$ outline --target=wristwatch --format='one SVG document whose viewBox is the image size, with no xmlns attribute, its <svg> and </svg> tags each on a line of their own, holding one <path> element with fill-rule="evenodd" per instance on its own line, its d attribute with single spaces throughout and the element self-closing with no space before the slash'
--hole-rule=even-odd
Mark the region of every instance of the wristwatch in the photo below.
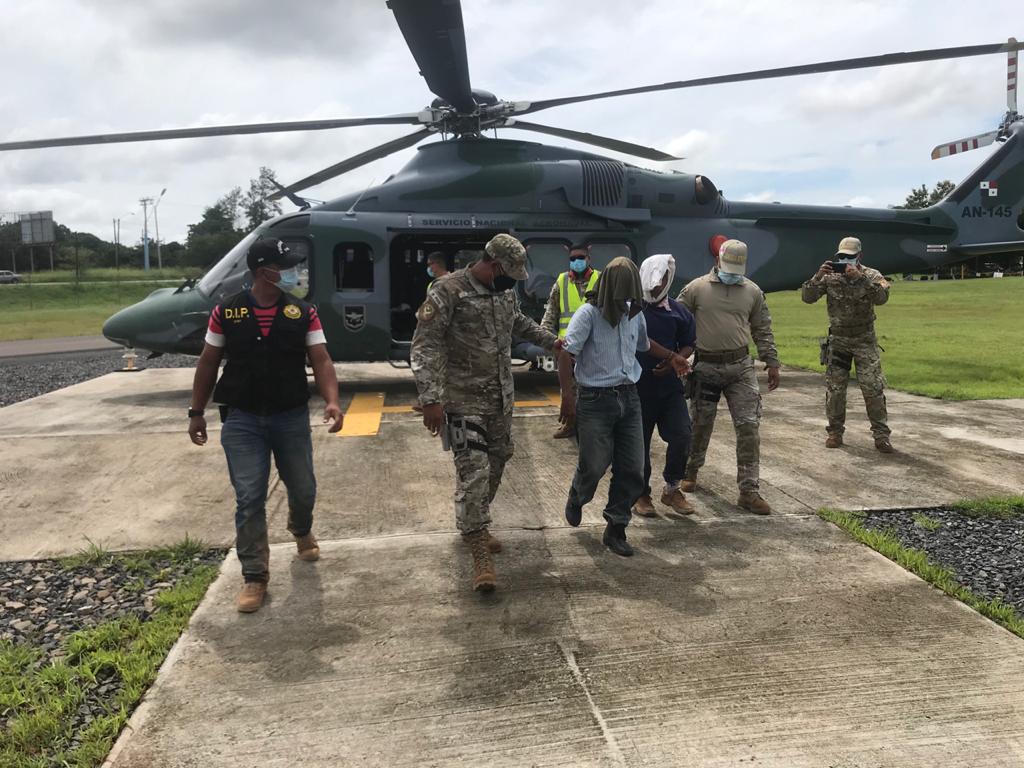
<svg viewBox="0 0 1024 768">
<path fill-rule="evenodd" d="M 204 414 L 204 409 L 196 409 L 189 406 L 188 413 L 188 418 L 202 417 Z"/>
</svg>

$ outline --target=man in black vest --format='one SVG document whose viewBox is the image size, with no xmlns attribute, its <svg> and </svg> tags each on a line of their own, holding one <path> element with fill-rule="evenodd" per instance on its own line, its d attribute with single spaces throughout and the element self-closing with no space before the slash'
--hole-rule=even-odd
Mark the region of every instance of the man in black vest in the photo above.
<svg viewBox="0 0 1024 768">
<path fill-rule="evenodd" d="M 330 432 L 341 430 L 343 419 L 339 405 L 337 379 L 316 308 L 286 292 L 297 286 L 299 257 L 274 237 L 256 241 L 248 251 L 247 264 L 253 275 L 253 287 L 228 298 L 212 310 L 204 348 L 197 364 L 189 413 L 189 437 L 199 447 L 208 442 L 204 408 L 211 396 L 221 407 L 223 422 L 221 439 L 236 497 L 236 547 L 245 583 L 236 603 L 240 612 L 255 612 L 263 604 L 269 578 L 269 549 L 265 509 L 271 454 L 288 493 L 289 513 L 288 530 L 295 536 L 299 560 L 316 561 L 320 550 L 311 530 L 316 487 L 313 465 L 305 365 L 308 356 L 319 392 L 325 401 L 324 422 L 332 421 Z M 219 382 L 216 375 L 223 356 L 228 358 Z"/>
</svg>

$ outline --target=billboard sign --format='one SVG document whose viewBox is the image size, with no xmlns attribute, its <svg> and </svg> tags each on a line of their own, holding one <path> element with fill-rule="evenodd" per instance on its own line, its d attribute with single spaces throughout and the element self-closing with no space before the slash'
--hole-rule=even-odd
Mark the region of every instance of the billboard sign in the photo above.
<svg viewBox="0 0 1024 768">
<path fill-rule="evenodd" d="M 21 214 L 20 219 L 23 244 L 32 245 L 52 244 L 54 240 L 54 228 L 52 211 L 41 211 L 25 214 Z"/>
</svg>

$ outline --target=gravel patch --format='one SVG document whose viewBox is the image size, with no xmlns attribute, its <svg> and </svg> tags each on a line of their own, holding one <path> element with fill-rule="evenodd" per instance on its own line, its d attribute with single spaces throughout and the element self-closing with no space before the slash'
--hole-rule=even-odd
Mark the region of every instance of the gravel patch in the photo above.
<svg viewBox="0 0 1024 768">
<path fill-rule="evenodd" d="M 226 550 L 207 550 L 188 559 L 141 557 L 144 567 L 132 564 L 131 556 L 117 556 L 102 563 L 67 567 L 58 560 L 0 562 L 0 641 L 30 645 L 43 653 L 33 668 L 40 670 L 65 657 L 65 642 L 72 633 L 118 619 L 134 616 L 143 622 L 155 611 L 155 597 L 201 565 L 220 566 Z M 69 719 L 71 738 L 67 747 L 75 750 L 80 744 L 79 735 L 92 721 L 109 714 L 109 703 L 117 697 L 124 683 L 112 669 L 100 669 L 94 684 L 86 688 L 84 699 Z M 8 714 L 0 711 L 0 731 L 7 727 Z"/>
<path fill-rule="evenodd" d="M 991 600 L 997 598 L 1013 607 L 1024 616 L 1024 515 L 1006 518 L 973 516 L 945 508 L 914 510 L 869 511 L 862 522 L 866 528 L 882 531 L 888 530 L 897 537 L 904 546 L 925 552 L 931 562 L 952 571 L 959 582 L 980 597 Z"/>
<path fill-rule="evenodd" d="M 0 407 L 9 405 L 116 371 L 123 366 L 122 351 L 112 350 L 108 352 L 74 353 L 55 356 L 20 358 L 0 361 Z M 143 368 L 173 368 L 181 367 L 194 368 L 197 358 L 183 355 L 164 355 L 147 361 L 141 352 L 135 364 Z"/>
</svg>

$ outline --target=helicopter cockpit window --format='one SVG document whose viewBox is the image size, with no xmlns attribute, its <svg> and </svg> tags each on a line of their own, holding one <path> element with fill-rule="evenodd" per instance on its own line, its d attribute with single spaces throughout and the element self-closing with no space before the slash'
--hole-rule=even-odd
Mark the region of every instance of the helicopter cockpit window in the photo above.
<svg viewBox="0 0 1024 768">
<path fill-rule="evenodd" d="M 251 283 L 250 275 L 246 261 L 246 257 L 250 246 L 260 236 L 256 231 L 248 235 L 237 244 L 201 278 L 197 286 L 203 294 L 217 302 L 240 291 Z"/>
<path fill-rule="evenodd" d="M 335 285 L 336 291 L 356 291 L 365 292 L 374 290 L 374 266 L 372 252 L 369 246 L 363 243 L 339 243 L 333 250 L 334 262 Z"/>
<path fill-rule="evenodd" d="M 300 255 L 304 260 L 297 265 L 299 276 L 298 286 L 289 293 L 299 298 L 307 298 L 310 288 L 310 269 L 312 250 L 310 241 L 304 238 L 292 238 L 286 237 L 281 239 L 294 254 Z"/>
</svg>

